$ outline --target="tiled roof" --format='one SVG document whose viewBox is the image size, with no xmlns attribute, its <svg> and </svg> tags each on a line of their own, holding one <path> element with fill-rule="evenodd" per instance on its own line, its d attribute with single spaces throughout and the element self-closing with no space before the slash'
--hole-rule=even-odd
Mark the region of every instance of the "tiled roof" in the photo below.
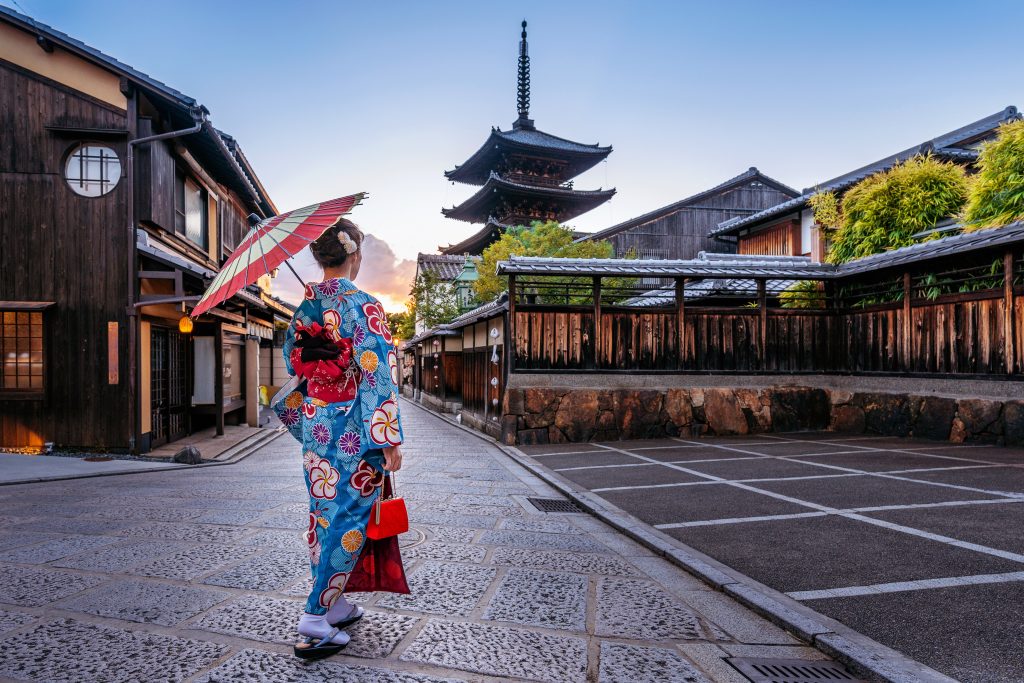
<svg viewBox="0 0 1024 683">
<path fill-rule="evenodd" d="M 457 206 L 447 209 L 442 209 L 442 213 L 447 217 L 470 222 L 477 222 L 478 211 L 491 209 L 500 189 L 510 194 L 559 199 L 565 210 L 564 215 L 559 218 L 564 221 L 568 220 L 588 211 L 612 197 L 616 192 L 615 188 L 592 190 L 580 190 L 564 187 L 550 187 L 524 184 L 505 179 L 492 170 L 487 181 L 477 192 Z"/>
<path fill-rule="evenodd" d="M 758 292 L 757 280 L 745 278 L 731 278 L 729 279 L 710 279 L 688 282 L 684 289 L 684 300 L 688 301 L 719 297 L 733 297 L 756 296 Z M 625 301 L 618 305 L 637 307 L 657 307 L 675 305 L 675 291 L 673 285 L 649 291 Z M 776 296 L 799 280 L 767 280 L 765 289 L 768 295 Z"/>
<path fill-rule="evenodd" d="M 466 259 L 466 255 L 456 254 L 427 254 L 419 253 L 417 259 L 417 274 L 428 273 L 440 280 L 452 281 L 461 273 Z M 480 261 L 480 256 L 471 256 L 473 260 Z"/>
<path fill-rule="evenodd" d="M 495 135 L 507 140 L 540 148 L 555 149 L 585 154 L 595 154 L 608 155 L 612 150 L 612 146 L 603 147 L 598 144 L 588 144 L 580 143 L 556 136 L 534 129 L 519 128 L 507 131 L 495 130 Z"/>
<path fill-rule="evenodd" d="M 713 237 L 733 234 L 742 228 L 754 225 L 803 209 L 810 197 L 820 191 L 843 191 L 867 177 L 920 154 L 930 153 L 964 161 L 973 161 L 977 156 L 970 150 L 961 149 L 961 145 L 972 143 L 978 137 L 992 132 L 1002 123 L 1020 118 L 1017 108 L 1009 105 L 1003 110 L 967 125 L 825 182 L 813 188 L 806 188 L 800 196 L 749 216 L 724 221 L 708 234 Z"/>
<path fill-rule="evenodd" d="M 449 323 L 447 327 L 452 328 L 459 328 L 473 323 L 483 318 L 489 317 L 500 311 L 508 309 L 508 293 L 504 292 L 495 299 L 479 306 L 458 316 Z"/>
<path fill-rule="evenodd" d="M 492 128 L 490 135 L 480 148 L 462 164 L 444 173 L 449 180 L 479 185 L 486 182 L 489 172 L 496 167 L 502 151 L 515 151 L 542 156 L 559 158 L 569 163 L 565 170 L 567 180 L 591 168 L 611 153 L 612 147 L 579 143 L 552 135 L 535 129 L 518 128 L 508 131 Z"/>
<path fill-rule="evenodd" d="M 762 173 L 755 167 L 751 167 L 746 171 L 715 186 L 683 199 L 620 223 L 600 231 L 581 237 L 578 241 L 608 238 L 615 234 L 680 210 L 694 203 L 741 185 L 754 181 L 760 181 L 792 196 L 799 195 L 798 191 Z"/>
</svg>

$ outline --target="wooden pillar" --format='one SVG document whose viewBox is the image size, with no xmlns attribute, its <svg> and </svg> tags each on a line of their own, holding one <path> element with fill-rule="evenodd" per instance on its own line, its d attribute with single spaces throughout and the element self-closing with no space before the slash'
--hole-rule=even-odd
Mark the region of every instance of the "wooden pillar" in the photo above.
<svg viewBox="0 0 1024 683">
<path fill-rule="evenodd" d="M 759 314 L 760 363 L 761 370 L 767 369 L 767 304 L 766 283 L 766 279 L 757 279 L 757 291 Z"/>
<path fill-rule="evenodd" d="M 506 324 L 506 338 L 508 346 L 505 350 L 507 358 L 507 363 L 508 373 L 511 373 L 515 367 L 515 358 L 518 351 L 516 344 L 516 306 L 517 302 L 516 283 L 516 278 L 515 274 L 510 274 L 508 282 L 508 308 Z M 464 357 L 465 359 L 465 343 L 463 343 Z M 463 374 L 467 371 L 464 363 Z"/>
<path fill-rule="evenodd" d="M 593 342 L 594 356 L 594 367 L 599 369 L 603 351 L 601 313 L 601 276 L 593 276 L 593 283 L 594 330 L 594 338 Z"/>
<path fill-rule="evenodd" d="M 245 341 L 245 379 L 244 393 L 246 404 L 245 412 L 247 424 L 251 427 L 259 427 L 259 415 L 260 411 L 259 398 L 259 365 L 260 347 L 259 338 L 248 334 Z"/>
<path fill-rule="evenodd" d="M 678 276 L 675 280 L 676 325 L 677 335 L 677 368 L 683 368 L 685 361 L 685 356 L 686 347 L 685 338 L 685 279 Z"/>
<path fill-rule="evenodd" d="M 911 358 L 912 352 L 912 348 L 911 337 L 912 335 L 911 278 L 909 271 L 903 274 L 903 309 L 902 313 L 903 317 L 902 332 L 902 362 L 904 371 L 909 372 L 913 371 L 913 366 Z"/>
<path fill-rule="evenodd" d="M 1012 250 L 1008 250 L 1004 255 L 1004 297 L 1003 304 L 1004 308 L 1003 323 L 1004 349 L 1005 363 L 1007 375 L 1017 373 L 1016 361 L 1014 314 L 1014 291 L 1013 286 L 1014 276 L 1014 254 Z"/>
<path fill-rule="evenodd" d="M 214 373 L 214 391 L 216 435 L 220 436 L 224 435 L 225 418 L 224 407 L 224 348 L 223 323 L 219 320 L 215 323 L 214 352 L 214 360 L 215 364 Z"/>
<path fill-rule="evenodd" d="M 447 392 L 445 372 L 445 337 L 439 337 L 440 344 L 438 353 L 437 366 L 439 394 L 442 402 L 442 408 L 447 396 Z"/>
</svg>

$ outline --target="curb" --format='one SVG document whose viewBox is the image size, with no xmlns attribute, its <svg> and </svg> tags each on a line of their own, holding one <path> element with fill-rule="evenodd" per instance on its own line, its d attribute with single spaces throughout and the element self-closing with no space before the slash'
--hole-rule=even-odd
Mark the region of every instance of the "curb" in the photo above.
<svg viewBox="0 0 1024 683">
<path fill-rule="evenodd" d="M 42 477 L 0 482 L 0 487 L 26 484 L 106 477 L 162 473 L 235 464 L 245 459 L 256 451 L 274 441 L 286 432 L 282 430 L 265 430 L 252 436 L 221 453 L 214 460 L 193 465 L 182 464 L 175 466 L 136 470 L 129 470 L 46 477 Z M 226 459 L 219 459 L 226 454 L 230 454 Z"/>
<path fill-rule="evenodd" d="M 575 484 L 538 464 L 516 448 L 507 445 L 410 400 L 428 413 L 495 446 L 518 464 L 608 525 L 732 598 L 755 613 L 812 645 L 817 649 L 870 680 L 888 683 L 959 683 L 953 679 L 826 616 L 814 611 L 790 597 L 755 580 L 655 529 L 589 491 L 578 488 Z"/>
</svg>

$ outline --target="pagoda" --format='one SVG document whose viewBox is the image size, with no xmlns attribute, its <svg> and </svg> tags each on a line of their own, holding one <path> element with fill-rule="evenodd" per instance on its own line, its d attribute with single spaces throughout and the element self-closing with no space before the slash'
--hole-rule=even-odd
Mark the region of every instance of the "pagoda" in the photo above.
<svg viewBox="0 0 1024 683">
<path fill-rule="evenodd" d="M 439 249 L 444 254 L 479 254 L 509 227 L 551 220 L 565 222 L 602 204 L 615 194 L 615 189 L 578 190 L 573 187 L 572 179 L 604 160 L 613 148 L 578 143 L 540 131 L 529 117 L 530 91 L 530 70 L 526 30 L 527 22 L 523 20 L 518 65 L 518 117 L 508 132 L 493 127 L 487 141 L 464 163 L 445 173 L 446 179 L 481 187 L 478 191 L 459 205 L 442 211 L 446 217 L 482 225 L 482 229 L 461 242 Z"/>
</svg>

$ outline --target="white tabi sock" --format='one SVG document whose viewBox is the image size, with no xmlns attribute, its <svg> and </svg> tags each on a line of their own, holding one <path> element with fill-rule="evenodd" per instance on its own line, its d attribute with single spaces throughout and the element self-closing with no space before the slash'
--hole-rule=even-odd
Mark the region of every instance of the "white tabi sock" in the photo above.
<svg viewBox="0 0 1024 683">
<path fill-rule="evenodd" d="M 356 614 L 359 608 L 346 600 L 344 596 L 339 596 L 336 602 L 331 607 L 324 616 L 328 623 L 334 624 Z"/>
<path fill-rule="evenodd" d="M 320 638 L 326 637 L 333 629 L 324 615 L 315 615 L 304 613 L 300 618 L 298 626 L 298 630 L 299 634 L 305 637 Z M 341 631 L 331 639 L 332 644 L 345 645 L 350 641 L 347 632 Z"/>
</svg>

